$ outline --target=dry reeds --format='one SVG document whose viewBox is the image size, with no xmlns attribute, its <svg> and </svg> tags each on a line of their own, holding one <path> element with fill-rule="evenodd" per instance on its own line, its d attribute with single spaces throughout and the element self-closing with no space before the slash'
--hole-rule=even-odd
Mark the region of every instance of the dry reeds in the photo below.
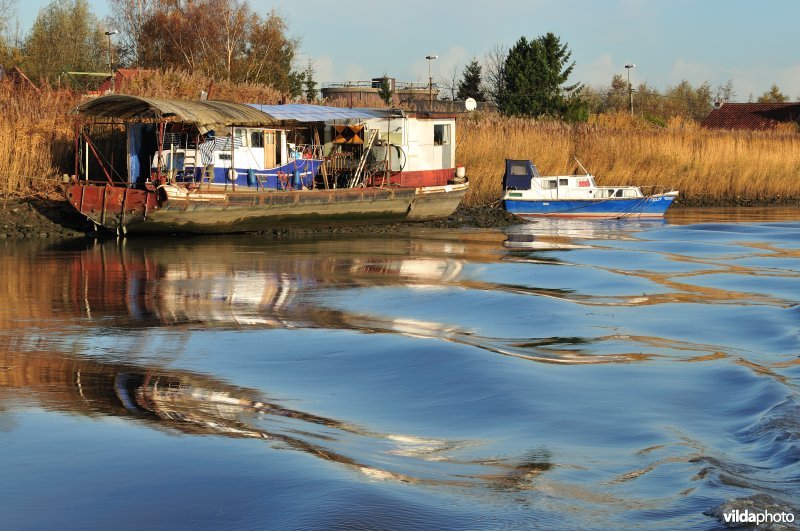
<svg viewBox="0 0 800 531">
<path fill-rule="evenodd" d="M 574 158 L 580 160 L 602 185 L 625 184 L 647 187 L 645 191 L 671 189 L 679 190 L 683 202 L 709 204 L 769 203 L 800 199 L 800 138 L 794 125 L 769 132 L 708 130 L 678 118 L 671 120 L 664 129 L 624 114 L 598 116 L 588 124 L 568 124 L 561 122 L 474 115 L 458 122 L 458 162 L 465 165 L 471 180 L 471 189 L 466 201 L 472 205 L 488 203 L 500 198 L 505 158 L 532 159 L 543 174 L 581 173 Z"/>
<path fill-rule="evenodd" d="M 604 184 L 632 184 L 657 189 L 678 189 L 684 202 L 714 204 L 751 202 L 766 203 L 800 199 L 800 136 L 793 125 L 766 132 L 705 130 L 694 123 L 675 118 L 662 128 L 623 113 L 598 116 L 587 124 L 567 124 L 562 122 L 472 114 L 458 121 L 457 162 L 466 166 L 472 184 L 466 202 L 473 205 L 488 203 L 500 198 L 505 158 L 532 159 L 543 174 L 579 173 L 575 158 L 579 159 Z M 80 96 L 70 91 L 43 89 L 39 92 L 17 88 L 9 83 L 0 83 L 0 195 L 20 195 L 52 190 L 61 173 L 72 173 L 73 127 L 67 112 L 80 102 Z M 210 98 L 244 102 L 278 103 L 284 96 L 268 86 L 217 82 L 212 85 L 210 78 L 178 71 L 154 72 L 126 81 L 124 92 L 143 96 L 197 99 L 200 90 L 211 88 Z"/>
<path fill-rule="evenodd" d="M 73 173 L 74 134 L 73 123 L 69 116 L 69 111 L 81 102 L 81 96 L 70 90 L 20 88 L 9 82 L 0 82 L 0 195 L 29 195 L 54 191 L 62 173 Z M 126 94 L 165 98 L 198 99 L 201 90 L 211 91 L 210 99 L 223 99 L 231 101 L 275 104 L 285 98 L 279 91 L 265 85 L 212 82 L 210 77 L 173 70 L 153 71 L 128 79 L 123 89 Z"/>
<path fill-rule="evenodd" d="M 129 95 L 159 98 L 167 98 L 197 100 L 200 96 L 200 91 L 207 91 L 209 99 L 223 100 L 246 103 L 277 104 L 286 99 L 285 95 L 270 86 L 250 83 L 235 83 L 228 81 L 217 81 L 203 74 L 193 73 L 172 69 L 161 71 L 145 71 L 139 75 L 135 75 L 126 80 L 122 92 Z"/>
<path fill-rule="evenodd" d="M 39 91 L 24 88 L 19 89 L 10 83 L 0 83 L 0 195 L 21 195 L 52 190 L 60 173 L 68 163 L 72 149 L 73 131 L 65 113 L 79 100 L 71 91 L 43 89 Z"/>
</svg>

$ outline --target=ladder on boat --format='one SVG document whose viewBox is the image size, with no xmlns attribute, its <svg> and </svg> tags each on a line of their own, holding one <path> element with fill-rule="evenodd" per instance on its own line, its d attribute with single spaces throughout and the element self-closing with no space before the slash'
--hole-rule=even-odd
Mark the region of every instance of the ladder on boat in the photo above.
<svg viewBox="0 0 800 531">
<path fill-rule="evenodd" d="M 375 141 L 379 134 L 379 130 L 375 129 L 370 129 L 370 135 L 358 164 L 355 172 L 347 186 L 351 188 L 360 184 L 368 156 Z"/>
</svg>

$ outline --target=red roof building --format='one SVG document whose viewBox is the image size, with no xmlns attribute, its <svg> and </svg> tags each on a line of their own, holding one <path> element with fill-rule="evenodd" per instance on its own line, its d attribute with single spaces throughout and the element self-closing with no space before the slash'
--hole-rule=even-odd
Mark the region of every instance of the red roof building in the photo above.
<svg viewBox="0 0 800 531">
<path fill-rule="evenodd" d="M 137 76 L 148 75 L 156 71 L 153 70 L 142 69 L 118 68 L 114 74 L 114 92 L 118 93 L 123 92 L 127 80 Z M 97 89 L 97 93 L 104 94 L 111 91 L 111 76 L 105 79 Z"/>
<path fill-rule="evenodd" d="M 4 72 L 0 67 L 0 80 L 6 80 L 14 84 L 17 89 L 32 89 L 38 91 L 38 87 L 31 81 L 19 67 L 14 66 Z"/>
<path fill-rule="evenodd" d="M 756 130 L 770 130 L 783 123 L 800 122 L 800 102 L 792 103 L 724 103 L 715 108 L 703 121 L 701 125 L 708 128 L 721 129 Z"/>
</svg>

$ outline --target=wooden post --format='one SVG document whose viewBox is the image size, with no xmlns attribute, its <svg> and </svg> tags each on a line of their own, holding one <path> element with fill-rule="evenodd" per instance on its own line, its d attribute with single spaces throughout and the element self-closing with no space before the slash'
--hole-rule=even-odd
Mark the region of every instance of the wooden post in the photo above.
<svg viewBox="0 0 800 531">
<path fill-rule="evenodd" d="M 322 162 L 321 169 L 324 183 L 324 187 L 327 191 L 329 189 L 328 176 L 327 174 L 326 163 L 322 146 L 319 137 L 318 131 L 315 127 L 314 131 L 314 135 L 316 144 L 320 147 L 320 151 L 322 158 Z"/>
</svg>

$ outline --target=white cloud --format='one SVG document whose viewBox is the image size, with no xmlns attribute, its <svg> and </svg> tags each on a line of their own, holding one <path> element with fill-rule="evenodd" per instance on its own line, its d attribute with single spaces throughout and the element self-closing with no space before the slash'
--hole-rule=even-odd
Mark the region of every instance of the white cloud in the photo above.
<svg viewBox="0 0 800 531">
<path fill-rule="evenodd" d="M 673 62 L 668 76 L 669 84 L 673 86 L 678 84 L 683 80 L 687 80 L 692 86 L 698 86 L 707 81 L 713 86 L 717 85 L 720 74 L 712 67 L 706 64 L 686 60 L 682 58 L 678 58 Z"/>
<path fill-rule="evenodd" d="M 800 63 L 798 63 L 787 67 L 778 71 L 777 76 L 777 83 L 782 92 L 788 96 L 791 101 L 800 101 Z"/>
<path fill-rule="evenodd" d="M 372 79 L 373 75 L 367 72 L 364 67 L 359 64 L 348 64 L 343 68 L 344 76 L 338 76 L 338 78 L 332 81 L 363 81 Z"/>
<path fill-rule="evenodd" d="M 609 85 L 614 74 L 624 72 L 624 65 L 615 65 L 613 60 L 610 54 L 603 54 L 590 63 L 577 63 L 568 83 L 579 82 L 589 86 L 604 86 Z"/>
<path fill-rule="evenodd" d="M 334 64 L 333 59 L 329 56 L 320 56 L 322 57 L 313 58 L 312 60 L 315 70 L 315 78 L 318 83 L 322 83 L 334 81 Z"/>
</svg>

